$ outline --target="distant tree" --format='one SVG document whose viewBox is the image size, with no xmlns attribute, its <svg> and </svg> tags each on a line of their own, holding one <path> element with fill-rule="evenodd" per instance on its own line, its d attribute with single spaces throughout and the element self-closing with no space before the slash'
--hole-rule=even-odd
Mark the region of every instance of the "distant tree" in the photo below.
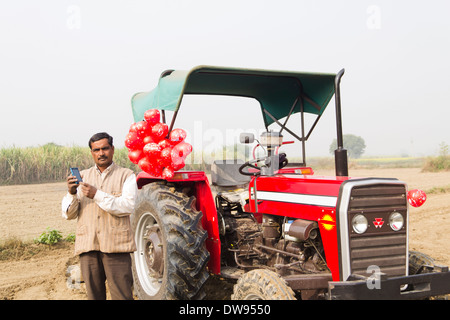
<svg viewBox="0 0 450 320">
<path fill-rule="evenodd" d="M 343 140 L 344 148 L 347 149 L 348 154 L 349 158 L 360 158 L 361 156 L 364 152 L 366 147 L 365 142 L 363 138 L 352 134 L 346 134 L 343 136 Z M 334 155 L 334 150 L 338 149 L 337 148 L 337 139 L 334 139 L 330 146 L 329 152 Z"/>
</svg>

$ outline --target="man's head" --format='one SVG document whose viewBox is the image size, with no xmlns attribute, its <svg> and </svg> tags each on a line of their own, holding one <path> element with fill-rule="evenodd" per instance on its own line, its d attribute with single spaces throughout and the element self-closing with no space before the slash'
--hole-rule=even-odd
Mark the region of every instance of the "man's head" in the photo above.
<svg viewBox="0 0 450 320">
<path fill-rule="evenodd" d="M 108 167 L 112 163 L 113 159 L 114 152 L 113 139 L 110 135 L 104 132 L 95 134 L 91 137 L 89 141 L 89 145 L 94 161 L 100 170 L 102 171 Z"/>
</svg>

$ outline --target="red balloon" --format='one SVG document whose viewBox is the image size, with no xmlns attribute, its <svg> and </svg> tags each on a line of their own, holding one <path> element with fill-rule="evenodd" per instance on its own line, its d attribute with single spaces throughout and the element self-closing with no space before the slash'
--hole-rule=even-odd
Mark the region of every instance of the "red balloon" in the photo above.
<svg viewBox="0 0 450 320">
<path fill-rule="evenodd" d="M 159 110 L 155 109 L 148 109 L 144 114 L 144 119 L 151 125 L 153 125 L 159 122 L 160 122 L 160 114 Z"/>
<path fill-rule="evenodd" d="M 144 157 L 139 160 L 138 165 L 142 170 L 148 173 L 152 172 L 151 171 L 152 164 L 147 157 Z"/>
<path fill-rule="evenodd" d="M 175 171 L 177 171 L 185 167 L 185 163 L 183 158 L 179 158 L 173 159 L 172 157 L 172 162 L 170 166 L 169 167 L 171 168 Z"/>
<path fill-rule="evenodd" d="M 135 150 L 130 150 L 128 154 L 128 157 L 131 162 L 135 164 L 138 164 L 140 159 L 141 160 L 144 156 L 144 154 L 142 150 L 139 149 Z"/>
<path fill-rule="evenodd" d="M 129 132 L 136 132 L 137 130 L 137 123 L 133 123 L 130 127 Z"/>
<path fill-rule="evenodd" d="M 175 156 L 181 157 L 185 159 L 192 151 L 192 147 L 189 143 L 183 142 L 182 142 L 173 147 L 172 155 L 173 157 L 175 153 Z"/>
<path fill-rule="evenodd" d="M 172 145 L 169 140 L 165 139 L 162 139 L 162 140 L 157 143 L 161 146 L 162 149 L 164 149 L 168 147 L 172 147 Z"/>
<path fill-rule="evenodd" d="M 149 143 L 153 143 L 155 142 L 151 136 L 149 135 L 145 137 L 144 136 L 143 142 L 144 146 Z"/>
<path fill-rule="evenodd" d="M 427 197 L 424 191 L 418 189 L 414 189 L 409 191 L 407 196 L 409 204 L 414 207 L 419 207 L 423 205 L 425 202 L 427 198 Z"/>
<path fill-rule="evenodd" d="M 158 141 L 158 142 L 166 137 L 168 133 L 168 125 L 164 123 L 156 123 L 152 128 L 152 135 L 155 140 Z"/>
<path fill-rule="evenodd" d="M 181 142 L 186 138 L 186 131 L 182 129 L 174 129 L 170 132 L 169 139 L 173 145 Z"/>
<path fill-rule="evenodd" d="M 137 133 L 133 131 L 132 131 L 128 133 L 125 139 L 125 146 L 129 149 L 133 150 L 138 149 L 142 147 L 142 139 L 138 137 Z"/>
<path fill-rule="evenodd" d="M 168 167 L 167 167 L 163 169 L 162 174 L 162 178 L 168 180 L 168 179 L 172 179 L 174 176 L 174 170 L 172 168 Z"/>
<path fill-rule="evenodd" d="M 137 135 L 142 139 L 149 135 L 151 131 L 151 126 L 145 121 L 140 121 L 138 122 L 137 122 L 135 127 Z"/>
<path fill-rule="evenodd" d="M 156 143 L 148 143 L 143 147 L 143 151 L 146 156 L 150 159 L 159 158 L 161 150 L 161 147 Z"/>
<path fill-rule="evenodd" d="M 158 164 L 147 157 L 145 157 L 141 159 L 138 164 L 141 169 L 147 173 L 156 177 L 160 177 L 162 173 L 163 168 Z"/>
<path fill-rule="evenodd" d="M 172 148 L 170 147 L 168 147 L 161 150 L 160 155 L 161 162 L 163 166 L 168 166 L 170 165 L 172 160 L 171 155 Z"/>
</svg>

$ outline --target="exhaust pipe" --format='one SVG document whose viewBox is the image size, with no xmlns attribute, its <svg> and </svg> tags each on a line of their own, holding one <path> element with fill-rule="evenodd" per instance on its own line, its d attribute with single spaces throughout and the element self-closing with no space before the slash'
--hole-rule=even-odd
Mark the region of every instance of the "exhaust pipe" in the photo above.
<svg viewBox="0 0 450 320">
<path fill-rule="evenodd" d="M 340 91 L 340 82 L 343 75 L 346 69 L 341 69 L 338 73 L 335 78 L 335 97 L 336 115 L 337 137 L 337 148 L 335 151 L 335 166 L 336 176 L 348 176 L 348 164 L 347 151 L 348 150 L 344 149 L 343 143 L 342 120 L 341 110 Z"/>
</svg>

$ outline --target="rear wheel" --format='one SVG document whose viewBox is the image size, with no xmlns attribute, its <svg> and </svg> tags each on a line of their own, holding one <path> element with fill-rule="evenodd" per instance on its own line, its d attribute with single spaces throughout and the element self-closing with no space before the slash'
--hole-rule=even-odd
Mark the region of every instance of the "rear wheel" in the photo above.
<svg viewBox="0 0 450 320">
<path fill-rule="evenodd" d="M 294 292 L 280 276 L 274 272 L 264 269 L 256 269 L 246 273 L 239 279 L 234 287 L 233 293 L 231 299 L 234 300 L 296 300 Z"/>
<path fill-rule="evenodd" d="M 134 288 L 139 299 L 197 299 L 203 297 L 202 288 L 208 277 L 208 273 L 206 269 L 209 258 L 209 254 L 205 246 L 206 234 L 201 225 L 202 213 L 195 209 L 195 197 L 189 197 L 164 183 L 152 183 L 143 187 L 138 196 L 135 212 L 132 219 L 132 224 L 135 235 L 137 249 L 133 256 L 133 266 Z"/>
</svg>

